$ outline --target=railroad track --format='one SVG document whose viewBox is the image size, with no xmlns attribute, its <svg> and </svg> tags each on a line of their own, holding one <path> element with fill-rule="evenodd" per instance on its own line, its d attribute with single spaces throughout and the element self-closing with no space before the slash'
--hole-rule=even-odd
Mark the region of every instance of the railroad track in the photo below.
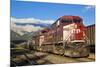
<svg viewBox="0 0 100 67">
<path fill-rule="evenodd" d="M 25 65 L 26 63 L 27 65 L 41 65 L 41 64 L 63 64 L 63 63 L 92 62 L 95 61 L 95 58 L 94 57 L 72 58 L 71 57 L 65 57 L 66 56 L 56 55 L 56 54 L 52 54 L 53 53 L 39 52 L 39 51 L 35 51 L 35 52 L 34 51 L 29 54 L 29 53 L 23 54 L 23 55 L 20 55 L 16 58 L 17 60 L 12 59 L 13 60 L 15 65 L 18 65 L 19 66 L 19 65 Z M 18 64 L 15 64 L 16 63 L 19 62 L 19 65 Z M 18 60 L 19 57 L 19 60 Z M 20 62 L 19 61 L 20 61 Z M 27 63 L 28 63 L 28 64 Z"/>
<path fill-rule="evenodd" d="M 95 60 L 94 56 L 93 58 L 88 57 L 78 58 L 73 58 L 59 55 L 51 54 L 49 54 L 47 58 L 43 58 L 49 60 L 54 63 L 56 64 L 59 63 L 57 64 L 62 63 L 70 63 L 83 62 L 91 62 L 95 61 Z M 53 57 L 54 57 L 54 58 L 53 59 Z"/>
</svg>

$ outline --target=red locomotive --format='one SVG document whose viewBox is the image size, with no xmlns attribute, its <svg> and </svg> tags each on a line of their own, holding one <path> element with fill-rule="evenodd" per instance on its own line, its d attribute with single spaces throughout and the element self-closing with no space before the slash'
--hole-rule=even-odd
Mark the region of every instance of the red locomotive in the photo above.
<svg viewBox="0 0 100 67">
<path fill-rule="evenodd" d="M 52 24 L 50 28 L 46 28 L 40 32 L 39 33 L 38 35 L 34 37 L 35 44 L 35 46 L 36 44 L 35 49 L 42 51 L 51 52 L 57 54 L 59 54 L 72 57 L 79 57 L 88 56 L 89 54 L 88 48 L 86 47 L 88 42 L 87 38 L 85 34 L 85 26 L 84 26 L 82 18 L 81 18 L 78 16 L 63 16 L 56 20 L 55 23 Z"/>
</svg>

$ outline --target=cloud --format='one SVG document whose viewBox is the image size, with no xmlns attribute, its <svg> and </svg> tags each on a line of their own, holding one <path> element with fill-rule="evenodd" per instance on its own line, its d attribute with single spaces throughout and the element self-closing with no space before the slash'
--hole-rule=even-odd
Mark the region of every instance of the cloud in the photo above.
<svg viewBox="0 0 100 67">
<path fill-rule="evenodd" d="M 20 23 L 27 23 L 40 24 L 50 24 L 54 23 L 54 20 L 43 20 L 32 18 L 19 18 L 21 19 L 17 18 L 11 17 L 11 22 Z"/>
<path fill-rule="evenodd" d="M 95 8 L 95 6 L 93 5 L 88 5 L 90 6 L 86 6 L 85 9 L 87 9 L 87 10 Z"/>
<path fill-rule="evenodd" d="M 89 6 L 85 6 L 82 11 L 85 12 L 95 8 L 95 5 L 87 5 Z"/>
<path fill-rule="evenodd" d="M 26 26 L 16 26 L 19 28 L 23 30 L 23 31 L 32 32 L 37 31 L 42 29 L 42 27 L 38 26 L 28 25 L 24 25 Z"/>
<path fill-rule="evenodd" d="M 16 32 L 21 35 L 24 35 L 26 31 L 27 32 L 35 32 L 43 29 L 43 27 L 39 26 L 40 23 L 40 25 L 43 24 L 41 25 L 47 24 L 51 24 L 55 22 L 52 20 L 43 20 L 32 18 L 22 18 L 20 19 L 11 17 L 11 30 L 15 31 Z M 21 24 L 27 24 L 25 25 L 20 25 Z M 28 24 L 28 23 L 32 23 L 33 24 Z M 38 25 L 34 25 L 34 24 L 38 24 Z M 18 24 L 15 23 L 19 23 L 19 26 Z"/>
<path fill-rule="evenodd" d="M 35 32 L 39 30 L 42 30 L 43 28 L 39 26 L 29 25 L 22 26 L 18 25 L 14 24 L 16 23 L 11 23 L 11 30 L 12 30 L 17 33 L 21 35 L 24 35 L 26 31 L 27 32 Z"/>
</svg>

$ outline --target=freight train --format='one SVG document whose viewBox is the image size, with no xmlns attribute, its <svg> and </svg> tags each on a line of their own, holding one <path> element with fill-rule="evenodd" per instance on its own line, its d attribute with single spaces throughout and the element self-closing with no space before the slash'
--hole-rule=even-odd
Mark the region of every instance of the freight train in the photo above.
<svg viewBox="0 0 100 67">
<path fill-rule="evenodd" d="M 95 24 L 90 25 L 86 26 L 86 28 L 85 32 L 87 36 L 89 41 L 88 40 L 88 45 L 90 46 L 88 46 L 91 53 L 95 53 Z"/>
<path fill-rule="evenodd" d="M 83 23 L 83 19 L 81 17 L 77 16 L 70 16 L 64 15 L 66 16 L 63 16 L 57 19 L 50 27 L 46 28 L 45 28 L 39 32 L 38 31 L 37 35 L 33 36 L 34 48 L 36 50 L 42 51 L 49 52 L 62 55 L 72 57 L 82 57 L 87 56 L 89 55 L 89 51 L 88 46 L 87 48 L 89 42 L 87 41 L 89 41 L 88 38 L 85 33 L 86 28 L 84 24 Z"/>
</svg>

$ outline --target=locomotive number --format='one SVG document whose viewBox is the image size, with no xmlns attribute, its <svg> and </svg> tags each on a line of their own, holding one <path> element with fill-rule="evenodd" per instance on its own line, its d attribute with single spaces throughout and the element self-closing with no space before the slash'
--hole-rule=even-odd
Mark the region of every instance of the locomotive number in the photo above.
<svg viewBox="0 0 100 67">
<path fill-rule="evenodd" d="M 72 28 L 71 33 L 80 33 L 80 29 L 73 29 Z"/>
</svg>

